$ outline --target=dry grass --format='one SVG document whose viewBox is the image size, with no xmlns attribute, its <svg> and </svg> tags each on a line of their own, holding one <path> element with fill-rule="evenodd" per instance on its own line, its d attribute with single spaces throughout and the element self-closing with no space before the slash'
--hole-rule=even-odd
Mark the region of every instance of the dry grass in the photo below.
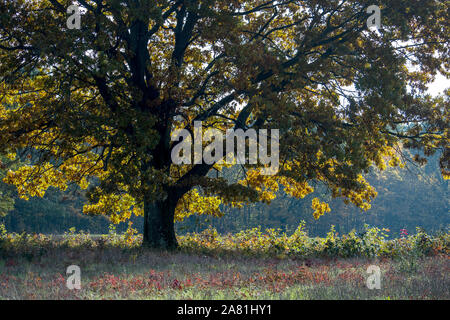
<svg viewBox="0 0 450 320">
<path fill-rule="evenodd" d="M 395 259 L 370 260 L 358 258 L 344 259 L 321 258 L 309 259 L 282 257 L 275 258 L 243 256 L 238 254 L 230 255 L 206 255 L 197 253 L 163 252 L 140 248 L 98 247 L 93 248 L 51 246 L 40 249 L 39 254 L 29 255 L 25 254 L 0 258 L 0 299 L 450 299 L 449 256 L 444 254 L 421 258 L 412 256 Z M 369 290 L 366 285 L 367 274 L 366 270 L 369 265 L 379 265 L 382 272 L 382 290 Z M 71 265 L 78 265 L 81 269 L 81 277 L 82 289 L 72 291 L 66 288 L 66 268 Z"/>
</svg>

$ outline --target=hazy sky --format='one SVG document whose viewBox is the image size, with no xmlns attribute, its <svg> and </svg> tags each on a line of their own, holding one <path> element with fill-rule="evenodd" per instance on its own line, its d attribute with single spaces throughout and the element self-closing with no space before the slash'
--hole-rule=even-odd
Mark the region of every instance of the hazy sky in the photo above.
<svg viewBox="0 0 450 320">
<path fill-rule="evenodd" d="M 440 94 L 441 94 L 445 91 L 444 90 L 450 87 L 450 80 L 439 74 L 436 78 L 436 80 L 433 84 L 429 85 L 429 93 L 433 95 L 434 96 Z"/>
</svg>

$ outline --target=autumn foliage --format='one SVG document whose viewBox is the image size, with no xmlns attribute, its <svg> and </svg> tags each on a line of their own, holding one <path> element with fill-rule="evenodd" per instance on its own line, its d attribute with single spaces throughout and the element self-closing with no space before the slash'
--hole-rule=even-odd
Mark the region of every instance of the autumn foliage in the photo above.
<svg viewBox="0 0 450 320">
<path fill-rule="evenodd" d="M 432 98 L 426 94 L 426 87 L 438 72 L 449 75 L 449 2 L 432 0 L 374 1 L 382 10 L 382 29 L 367 31 L 368 8 L 372 1 L 310 1 L 216 0 L 194 1 L 144 0 L 78 1 L 82 7 L 81 29 L 67 29 L 67 0 L 0 0 L 0 151 L 12 158 L 27 160 L 28 164 L 8 173 L 5 182 L 16 185 L 21 197 L 42 196 L 51 185 L 63 189 L 73 182 L 86 189 L 91 203 L 84 208 L 85 213 L 109 215 L 114 222 L 127 220 L 131 215 L 145 215 L 144 243 L 156 247 L 176 247 L 174 222 L 192 214 L 220 215 L 221 205 L 241 206 L 254 201 L 270 202 L 281 187 L 292 196 L 301 198 L 313 192 L 315 183 L 325 185 L 335 197 L 341 197 L 363 209 L 368 209 L 377 192 L 362 178 L 372 167 L 401 166 L 400 146 L 417 150 L 416 162 L 424 163 L 424 156 L 442 152 L 441 171 L 448 178 L 448 96 Z M 220 175 L 223 166 L 216 164 L 173 165 L 171 134 L 176 129 L 192 130 L 194 121 L 200 121 L 223 132 L 228 129 L 280 129 L 280 172 L 274 176 L 261 176 L 258 169 L 262 164 L 241 166 L 241 174 L 231 182 Z M 316 219 L 330 210 L 328 205 L 315 198 L 312 203 Z"/>
</svg>

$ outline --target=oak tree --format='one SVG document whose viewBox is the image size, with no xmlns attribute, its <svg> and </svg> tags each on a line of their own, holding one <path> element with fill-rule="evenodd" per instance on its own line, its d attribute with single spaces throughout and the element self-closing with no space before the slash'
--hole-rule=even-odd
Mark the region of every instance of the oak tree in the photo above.
<svg viewBox="0 0 450 320">
<path fill-rule="evenodd" d="M 441 170 L 447 178 L 449 168 L 448 127 L 448 97 L 432 98 L 425 92 L 438 72 L 449 76 L 449 9 L 447 1 L 327 0 L 296 1 L 282 0 L 77 0 L 0 0 L 0 152 L 28 157 L 31 164 L 9 172 L 4 181 L 16 185 L 21 197 L 42 196 L 50 185 L 63 189 L 74 182 L 87 191 L 90 202 L 84 209 L 85 213 L 109 215 L 114 222 L 126 220 L 133 214 L 144 216 L 144 244 L 161 248 L 177 247 L 174 222 L 194 213 L 220 215 L 221 205 L 239 206 L 252 201 L 270 202 L 280 187 L 292 196 L 301 198 L 313 192 L 316 183 L 326 185 L 334 197 L 341 197 L 366 210 L 377 193 L 361 176 L 373 166 L 400 165 L 399 146 L 423 151 L 427 155 L 442 151 Z M 280 169 L 276 175 L 261 175 L 261 163 L 240 165 L 242 175 L 233 182 L 219 174 L 224 164 L 173 164 L 171 154 L 178 141 L 172 141 L 171 134 L 178 129 L 192 130 L 196 121 L 224 132 L 228 129 L 280 129 Z M 368 30 L 369 7 L 374 5 L 381 9 L 381 27 Z M 67 8 L 74 4 L 80 7 L 80 28 L 69 28 Z M 330 210 L 327 204 L 314 198 L 315 218 Z"/>
</svg>

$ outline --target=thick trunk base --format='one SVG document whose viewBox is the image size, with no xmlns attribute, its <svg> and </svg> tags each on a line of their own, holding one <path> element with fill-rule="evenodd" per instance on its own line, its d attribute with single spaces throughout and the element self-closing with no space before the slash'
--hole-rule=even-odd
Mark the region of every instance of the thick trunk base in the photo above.
<svg viewBox="0 0 450 320">
<path fill-rule="evenodd" d="M 168 250 L 172 250 L 177 248 L 178 244 L 175 233 L 174 224 L 174 216 L 176 204 L 169 198 L 165 199 L 167 200 L 161 201 L 145 203 L 144 208 L 144 231 L 143 246 L 159 249 Z"/>
</svg>

